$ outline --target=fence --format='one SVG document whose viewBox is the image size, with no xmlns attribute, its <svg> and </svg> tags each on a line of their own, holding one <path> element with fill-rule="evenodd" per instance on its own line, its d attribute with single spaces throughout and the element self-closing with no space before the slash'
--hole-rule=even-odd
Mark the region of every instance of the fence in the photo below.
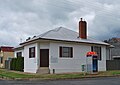
<svg viewBox="0 0 120 85">
<path fill-rule="evenodd" d="M 9 69 L 10 71 L 10 64 L 11 60 L 5 60 L 5 69 Z"/>
<path fill-rule="evenodd" d="M 106 63 L 106 69 L 109 70 L 120 70 L 120 60 L 107 60 Z"/>
</svg>

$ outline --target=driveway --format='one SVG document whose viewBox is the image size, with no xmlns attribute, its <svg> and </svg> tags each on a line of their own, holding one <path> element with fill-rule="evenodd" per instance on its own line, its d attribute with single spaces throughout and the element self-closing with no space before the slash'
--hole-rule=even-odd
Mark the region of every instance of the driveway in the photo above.
<svg viewBox="0 0 120 85">
<path fill-rule="evenodd" d="M 53 81 L 49 80 L 37 81 L 33 80 L 35 81 L 14 81 L 4 80 L 0 80 L 0 85 L 120 85 L 120 77 L 110 77 L 112 78 L 108 77 L 110 78 L 93 78 L 83 79 L 79 79 L 65 80 L 51 80 Z"/>
</svg>

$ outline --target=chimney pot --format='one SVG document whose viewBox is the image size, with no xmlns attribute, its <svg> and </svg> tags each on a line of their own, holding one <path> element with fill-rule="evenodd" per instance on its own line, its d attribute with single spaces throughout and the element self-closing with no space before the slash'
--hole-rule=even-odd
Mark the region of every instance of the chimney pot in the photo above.
<svg viewBox="0 0 120 85">
<path fill-rule="evenodd" d="M 80 18 L 81 20 L 82 22 L 82 18 Z"/>
</svg>

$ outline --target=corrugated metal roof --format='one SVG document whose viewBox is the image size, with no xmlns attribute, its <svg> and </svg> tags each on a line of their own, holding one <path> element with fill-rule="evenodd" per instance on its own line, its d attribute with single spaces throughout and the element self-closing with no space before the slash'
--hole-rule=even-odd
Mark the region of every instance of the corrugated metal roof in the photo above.
<svg viewBox="0 0 120 85">
<path fill-rule="evenodd" d="M 69 41 L 77 42 L 88 43 L 99 44 L 106 45 L 110 45 L 106 43 L 101 41 L 88 38 L 89 39 L 83 39 L 79 38 L 79 33 L 63 27 L 58 27 L 58 28 L 48 31 L 44 33 L 29 40 L 22 43 L 21 44 L 27 43 L 27 42 L 41 38 L 46 39 L 52 39 L 56 40 Z"/>
</svg>

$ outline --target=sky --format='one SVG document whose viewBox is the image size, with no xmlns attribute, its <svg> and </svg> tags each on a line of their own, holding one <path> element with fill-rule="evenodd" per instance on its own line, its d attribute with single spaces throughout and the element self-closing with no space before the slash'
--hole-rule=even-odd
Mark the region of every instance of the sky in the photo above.
<svg viewBox="0 0 120 85">
<path fill-rule="evenodd" d="M 81 17 L 83 18 L 83 20 L 87 21 L 88 35 L 88 36 L 98 40 L 103 40 L 108 39 L 114 37 L 120 37 L 120 0 L 0 0 L 0 45 L 16 46 L 17 45 L 21 42 L 25 41 L 28 37 L 31 37 L 39 35 L 45 32 L 58 27 L 65 27 L 74 31 L 77 31 L 78 33 L 78 23 Z"/>
</svg>

